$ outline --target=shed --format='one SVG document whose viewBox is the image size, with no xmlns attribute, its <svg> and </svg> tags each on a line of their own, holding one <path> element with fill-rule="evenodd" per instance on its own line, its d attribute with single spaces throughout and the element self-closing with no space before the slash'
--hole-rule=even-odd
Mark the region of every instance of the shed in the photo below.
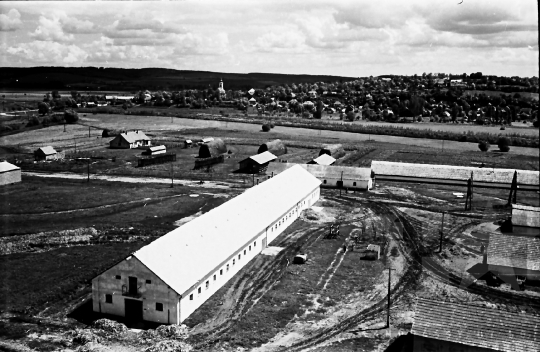
<svg viewBox="0 0 540 352">
<path fill-rule="evenodd" d="M 331 156 L 327 154 L 323 154 L 318 157 L 314 159 L 307 163 L 309 164 L 326 165 L 326 166 L 331 165 L 335 163 L 336 159 Z"/>
<path fill-rule="evenodd" d="M 471 351 L 536 352 L 540 350 L 540 336 L 537 331 L 540 326 L 540 316 L 526 313 L 517 313 L 508 311 L 504 309 L 489 308 L 483 305 L 448 302 L 441 300 L 431 300 L 418 298 L 416 305 L 414 321 L 411 331 L 414 341 L 415 350 L 424 351 L 429 345 L 429 350 L 438 351 Z"/>
<path fill-rule="evenodd" d="M 521 234 L 525 235 L 540 236 L 540 207 L 526 206 L 524 205 L 512 204 L 512 232 Z"/>
<path fill-rule="evenodd" d="M 294 258 L 293 259 L 293 263 L 296 264 L 302 264 L 306 263 L 307 259 L 307 254 L 296 254 Z"/>
<path fill-rule="evenodd" d="M 344 156 L 345 152 L 342 145 L 340 144 L 326 144 L 328 145 L 323 145 L 319 153 L 319 157 L 320 156 L 324 154 L 327 154 L 331 156 L 336 159 L 338 159 Z"/>
<path fill-rule="evenodd" d="M 488 265 L 487 270 L 499 276 L 515 276 L 517 275 L 526 277 L 530 279 L 540 279 L 540 237 L 518 236 L 495 234 L 491 233 L 489 239 L 489 243 L 486 254 L 487 258 L 486 263 Z"/>
<path fill-rule="evenodd" d="M 227 152 L 227 148 L 226 145 L 222 139 L 217 139 L 210 141 L 207 143 L 200 145 L 199 152 L 199 158 L 207 158 L 214 157 L 218 156 Z"/>
<path fill-rule="evenodd" d="M 373 252 L 376 256 L 376 260 L 380 259 L 380 247 L 379 245 L 369 244 L 366 250 L 369 252 Z"/>
<path fill-rule="evenodd" d="M 258 149 L 258 153 L 262 153 L 268 151 L 272 153 L 272 154 L 276 156 L 280 156 L 284 154 L 287 154 L 287 148 L 285 144 L 279 139 L 277 139 L 262 144 Z"/>
<path fill-rule="evenodd" d="M 21 169 L 18 167 L 6 161 L 2 161 L 0 164 L 0 186 L 15 183 L 21 182 Z"/>
<path fill-rule="evenodd" d="M 50 160 L 55 160 L 58 158 L 57 151 L 51 146 L 47 146 L 45 147 L 41 147 L 34 151 L 35 160 L 37 161 Z"/>
<path fill-rule="evenodd" d="M 141 153 L 144 155 L 152 155 L 150 156 L 161 154 L 165 154 L 166 152 L 166 146 L 164 145 L 161 145 L 157 146 L 149 147 L 144 151 Z"/>
<path fill-rule="evenodd" d="M 270 162 L 274 161 L 278 157 L 267 151 L 262 153 L 251 156 L 239 162 L 240 166 L 240 170 L 250 173 L 258 173 L 265 172 Z"/>
<path fill-rule="evenodd" d="M 112 140 L 110 142 L 110 148 L 122 149 L 145 148 L 145 149 L 149 146 L 151 146 L 151 139 L 142 131 L 137 130 L 135 131 L 131 131 L 122 133 L 118 135 Z"/>
<path fill-rule="evenodd" d="M 206 137 L 204 138 L 203 138 L 199 140 L 199 144 L 203 144 L 208 143 L 215 140 L 214 139 L 213 137 Z"/>
<path fill-rule="evenodd" d="M 185 148 L 191 148 L 193 145 L 193 141 L 191 140 L 185 140 L 184 143 Z"/>
</svg>

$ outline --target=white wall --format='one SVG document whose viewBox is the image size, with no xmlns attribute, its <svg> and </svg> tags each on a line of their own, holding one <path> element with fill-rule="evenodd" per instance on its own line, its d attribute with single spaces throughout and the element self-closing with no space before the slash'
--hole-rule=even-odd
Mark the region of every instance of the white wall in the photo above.
<svg viewBox="0 0 540 352">
<path fill-rule="evenodd" d="M 343 187 L 345 188 L 361 190 L 368 190 L 372 188 L 372 179 L 365 180 L 343 179 Z M 325 178 L 319 177 L 320 181 L 323 182 L 320 187 L 327 188 L 336 188 L 337 182 L 341 180 L 341 178 Z"/>
</svg>

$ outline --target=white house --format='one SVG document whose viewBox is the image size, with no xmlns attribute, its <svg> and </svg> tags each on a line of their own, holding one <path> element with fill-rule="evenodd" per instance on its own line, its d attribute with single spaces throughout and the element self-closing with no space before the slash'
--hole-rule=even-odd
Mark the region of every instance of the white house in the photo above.
<svg viewBox="0 0 540 352">
<path fill-rule="evenodd" d="M 248 190 L 231 200 L 174 230 L 135 252 L 116 265 L 106 270 L 92 280 L 93 311 L 134 319 L 178 325 L 200 306 L 299 217 L 301 211 L 312 206 L 319 198 L 321 182 L 298 165 Z"/>
<path fill-rule="evenodd" d="M 121 149 L 130 149 L 142 147 L 146 148 L 151 146 L 151 140 L 144 132 L 136 130 L 138 131 L 131 131 L 119 134 L 114 139 L 110 141 L 110 148 Z"/>
<path fill-rule="evenodd" d="M 15 183 L 21 182 L 21 169 L 18 167 L 6 161 L 0 161 L 0 186 Z"/>
</svg>

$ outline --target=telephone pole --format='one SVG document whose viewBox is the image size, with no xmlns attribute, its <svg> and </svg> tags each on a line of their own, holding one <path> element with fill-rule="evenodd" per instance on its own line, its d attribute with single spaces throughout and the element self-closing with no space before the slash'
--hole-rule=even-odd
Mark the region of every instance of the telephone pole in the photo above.
<svg viewBox="0 0 540 352">
<path fill-rule="evenodd" d="M 439 253 L 443 252 L 442 251 L 442 246 L 443 236 L 444 230 L 443 232 L 444 226 L 444 220 L 445 212 L 442 213 L 442 218 L 440 232 L 440 238 Z"/>
<path fill-rule="evenodd" d="M 169 187 L 173 188 L 174 186 L 174 170 L 173 163 L 171 163 L 171 186 Z"/>
<path fill-rule="evenodd" d="M 390 312 L 391 302 L 390 298 L 391 290 L 391 270 L 395 270 L 389 267 L 388 270 L 388 285 L 387 304 L 387 328 L 390 328 Z"/>
</svg>

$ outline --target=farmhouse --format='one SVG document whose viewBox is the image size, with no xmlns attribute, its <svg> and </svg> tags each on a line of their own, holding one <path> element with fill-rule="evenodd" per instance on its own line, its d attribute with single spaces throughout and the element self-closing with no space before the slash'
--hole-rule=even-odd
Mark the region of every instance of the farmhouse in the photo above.
<svg viewBox="0 0 540 352">
<path fill-rule="evenodd" d="M 249 157 L 239 162 L 240 166 L 240 170 L 250 173 L 257 173 L 266 172 L 269 163 L 278 157 L 267 151 L 262 153 Z"/>
<path fill-rule="evenodd" d="M 475 352 L 499 351 L 508 352 L 535 352 L 540 350 L 540 336 L 537 331 L 540 326 L 540 316 L 524 313 L 516 313 L 477 305 L 447 302 L 439 300 L 418 299 L 415 311 L 415 317 L 411 332 L 413 336 L 414 351 L 452 351 Z"/>
<path fill-rule="evenodd" d="M 144 134 L 146 133 L 136 130 L 138 131 L 131 131 L 122 133 L 118 135 L 112 140 L 110 142 L 110 148 L 121 149 L 130 149 L 142 147 L 147 148 L 145 147 L 151 146 L 151 141 L 149 137 Z"/>
<path fill-rule="evenodd" d="M 331 165 L 335 163 L 336 159 L 331 156 L 327 154 L 323 154 L 318 157 L 314 159 L 307 163 L 310 164 L 323 165 L 327 166 Z"/>
<path fill-rule="evenodd" d="M 497 188 L 509 189 L 511 185 L 514 174 L 517 170 L 518 177 L 517 179 L 520 190 L 528 190 L 537 191 L 539 186 L 539 171 L 487 168 L 443 165 L 421 164 L 379 161 L 373 160 L 371 167 L 378 180 L 401 181 L 410 182 L 467 186 L 467 181 L 473 174 L 474 187 Z"/>
<path fill-rule="evenodd" d="M 278 174 L 296 165 L 298 165 L 305 169 L 315 177 L 321 181 L 321 187 L 328 188 L 345 188 L 351 190 L 370 190 L 373 186 L 373 178 L 371 169 L 367 168 L 363 168 L 343 166 L 303 164 L 287 163 L 270 163 L 267 170 L 267 175 L 274 174 Z"/>
<path fill-rule="evenodd" d="M 0 164 L 0 186 L 15 183 L 21 182 L 21 169 L 18 167 L 6 161 L 2 161 Z"/>
<path fill-rule="evenodd" d="M 164 145 L 160 145 L 158 146 L 148 147 L 144 152 L 143 150 L 142 155 L 149 155 L 151 156 L 161 154 L 165 154 L 166 152 L 166 146 Z"/>
<path fill-rule="evenodd" d="M 63 159 L 64 157 L 64 152 L 59 152 L 55 150 L 52 146 L 47 146 L 45 147 L 41 147 L 34 151 L 34 156 L 36 161 L 43 161 L 52 160 Z"/>
<path fill-rule="evenodd" d="M 515 204 L 512 204 L 512 216 L 511 220 L 512 224 L 512 232 L 516 234 L 536 236 L 540 237 L 540 207 L 527 206 Z"/>
<path fill-rule="evenodd" d="M 143 320 L 177 325 L 183 321 L 238 272 L 243 267 L 298 218 L 303 210 L 309 208 L 318 200 L 320 182 L 298 165 L 248 190 L 227 202 L 174 230 L 135 252 L 116 265 L 106 270 L 92 280 L 93 311 L 120 316 L 135 320 Z"/>
<path fill-rule="evenodd" d="M 258 153 L 262 153 L 268 151 L 272 153 L 272 154 L 276 156 L 280 156 L 284 154 L 287 154 L 287 147 L 281 140 L 277 139 L 269 142 L 263 143 L 258 149 Z"/>
</svg>

